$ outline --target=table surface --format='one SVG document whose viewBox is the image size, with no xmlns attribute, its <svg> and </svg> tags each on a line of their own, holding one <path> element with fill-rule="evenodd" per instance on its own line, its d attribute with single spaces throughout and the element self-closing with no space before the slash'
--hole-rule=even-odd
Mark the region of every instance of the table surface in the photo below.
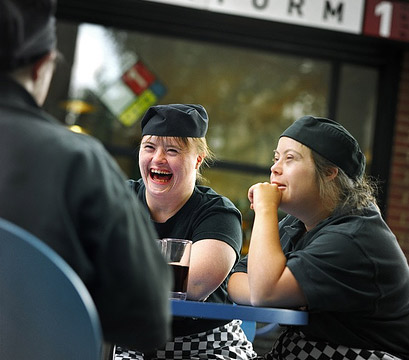
<svg viewBox="0 0 409 360">
<path fill-rule="evenodd" d="M 170 300 L 171 304 L 172 314 L 175 316 L 182 316 L 198 318 L 217 319 L 230 320 L 235 319 L 239 319 L 247 321 L 254 321 L 264 323 L 275 323 L 283 325 L 308 325 L 308 313 L 304 311 L 277 308 L 257 307 L 241 305 L 203 302 L 176 300 Z"/>
</svg>

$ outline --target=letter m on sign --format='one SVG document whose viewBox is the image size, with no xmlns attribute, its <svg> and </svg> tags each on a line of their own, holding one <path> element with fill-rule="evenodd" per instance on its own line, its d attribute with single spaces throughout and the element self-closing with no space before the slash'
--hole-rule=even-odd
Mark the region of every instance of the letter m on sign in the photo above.
<svg viewBox="0 0 409 360">
<path fill-rule="evenodd" d="M 338 17 L 338 21 L 342 23 L 343 17 L 343 11 L 344 5 L 342 1 L 337 3 L 334 7 L 332 3 L 330 0 L 326 0 L 325 2 L 324 9 L 323 17 L 326 21 L 329 17 Z"/>
</svg>

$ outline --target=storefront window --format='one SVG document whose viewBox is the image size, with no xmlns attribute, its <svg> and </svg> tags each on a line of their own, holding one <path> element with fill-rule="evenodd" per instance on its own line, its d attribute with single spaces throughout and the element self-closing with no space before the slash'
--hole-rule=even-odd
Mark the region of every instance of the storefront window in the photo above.
<svg viewBox="0 0 409 360">
<path fill-rule="evenodd" d="M 65 111 L 62 121 L 100 139 L 113 154 L 127 175 L 133 178 L 139 177 L 136 149 L 140 140 L 140 118 L 149 106 L 157 104 L 182 103 L 200 103 L 207 109 L 210 120 L 207 140 L 218 161 L 214 166 L 204 171 L 207 184 L 231 199 L 242 212 L 244 222 L 243 226 L 246 242 L 250 233 L 253 213 L 249 209 L 247 194 L 248 187 L 259 181 L 268 181 L 272 155 L 281 132 L 297 118 L 303 115 L 327 116 L 332 63 L 328 61 L 231 46 L 223 44 L 114 29 L 96 25 L 84 24 L 78 26 L 64 23 L 64 34 L 75 33 L 76 38 L 68 94 L 65 104 Z M 346 66 L 343 70 L 337 120 L 356 131 L 364 143 L 366 150 L 370 153 L 375 100 L 374 72 Z M 357 110 L 364 124 L 364 128 L 348 121 Z M 360 82 L 360 99 L 351 91 L 356 81 Z M 365 88 L 368 94 L 362 94 L 362 85 L 365 81 L 369 85 Z"/>
<path fill-rule="evenodd" d="M 222 160 L 266 166 L 270 164 L 273 145 L 281 131 L 297 117 L 309 113 L 321 115 L 326 114 L 330 66 L 325 62 L 227 46 L 110 29 L 98 26 L 84 24 L 79 27 L 76 53 L 70 87 L 70 99 L 85 100 L 94 107 L 94 119 L 87 114 L 86 118 L 80 114 L 67 113 L 66 123 L 81 125 L 86 131 L 97 134 L 102 141 L 130 147 L 140 136 L 138 120 L 149 105 L 157 103 L 201 103 L 208 109 L 210 120 L 208 140 L 216 155 Z M 143 88 L 139 93 L 129 85 L 124 77 L 133 66 L 138 68 L 133 72 L 131 81 Z M 145 100 L 135 104 L 139 95 Z M 152 83 L 156 88 L 150 92 Z M 98 130 L 107 127 L 107 121 L 110 129 Z M 97 110 L 104 110 L 103 115 Z M 145 94 L 147 88 L 150 95 Z"/>
<path fill-rule="evenodd" d="M 376 69 L 367 67 L 345 64 L 342 68 L 338 102 L 336 120 L 342 124 L 355 136 L 359 143 L 367 158 L 367 173 L 369 171 L 372 160 L 372 144 L 374 129 L 377 99 L 376 97 L 377 89 L 378 73 Z"/>
</svg>

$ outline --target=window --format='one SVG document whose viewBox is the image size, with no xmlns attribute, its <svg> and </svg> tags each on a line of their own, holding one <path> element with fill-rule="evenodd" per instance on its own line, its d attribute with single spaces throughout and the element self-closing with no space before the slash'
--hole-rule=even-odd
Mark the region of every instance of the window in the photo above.
<svg viewBox="0 0 409 360">
<path fill-rule="evenodd" d="M 129 177 L 138 178 L 139 174 L 135 150 L 140 140 L 140 118 L 150 105 L 173 103 L 200 103 L 208 110 L 210 120 L 207 140 L 218 160 L 213 167 L 204 171 L 207 184 L 220 193 L 229 197 L 242 212 L 245 240 L 249 239 L 253 214 L 249 209 L 247 194 L 248 187 L 259 181 L 268 181 L 272 155 L 280 134 L 292 121 L 303 115 L 327 116 L 333 67 L 332 61 L 245 48 L 216 43 L 128 31 L 87 24 L 76 25 L 64 23 L 64 34 L 76 34 L 75 49 L 63 122 L 68 126 L 76 126 L 101 140 L 117 159 L 120 165 Z M 343 63 L 340 79 L 336 119 L 347 127 L 359 140 L 370 160 L 375 111 L 377 70 Z"/>
<path fill-rule="evenodd" d="M 367 159 L 367 173 L 369 171 L 372 160 L 372 142 L 373 138 L 377 98 L 376 99 L 378 77 L 376 69 L 367 67 L 348 64 L 342 65 L 339 88 L 339 92 L 336 115 L 336 120 L 345 126 L 354 136 L 358 141 Z"/>
</svg>

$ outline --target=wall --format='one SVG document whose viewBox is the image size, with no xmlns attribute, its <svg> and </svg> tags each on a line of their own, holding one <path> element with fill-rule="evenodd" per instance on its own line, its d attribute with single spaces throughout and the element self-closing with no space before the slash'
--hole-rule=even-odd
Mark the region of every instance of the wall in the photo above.
<svg viewBox="0 0 409 360">
<path fill-rule="evenodd" d="M 398 238 L 399 243 L 409 261 L 409 51 L 406 51 L 403 58 L 400 81 L 397 108 L 393 150 L 392 153 L 389 187 L 389 193 L 387 211 L 387 223 Z"/>
</svg>

